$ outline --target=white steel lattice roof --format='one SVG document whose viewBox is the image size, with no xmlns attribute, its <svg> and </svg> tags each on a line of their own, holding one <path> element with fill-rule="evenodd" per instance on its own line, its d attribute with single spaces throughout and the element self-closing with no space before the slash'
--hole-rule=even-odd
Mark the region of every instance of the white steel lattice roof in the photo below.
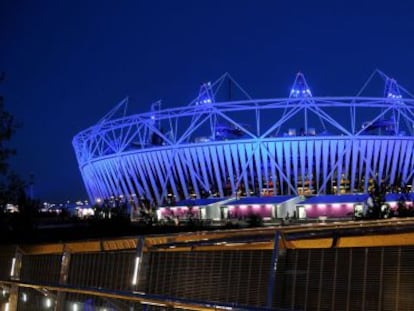
<svg viewBox="0 0 414 311">
<path fill-rule="evenodd" d="M 83 178 L 91 200 L 120 195 L 145 197 L 161 205 L 170 196 L 175 196 L 177 200 L 192 197 L 203 198 L 211 195 L 225 197 L 237 194 L 246 195 L 293 195 L 307 191 L 314 194 L 367 191 L 371 182 L 394 184 L 413 184 L 414 160 L 413 156 L 414 130 L 414 100 L 396 81 L 377 71 L 377 75 L 384 79 L 385 91 L 382 97 L 363 97 L 362 92 L 350 97 L 315 97 L 302 74 L 297 75 L 289 97 L 268 99 L 252 99 L 227 73 L 214 83 L 203 84 L 198 97 L 188 105 L 175 108 L 161 109 L 161 102 L 154 103 L 150 112 L 132 115 L 126 115 L 128 100 L 124 100 L 95 125 L 74 136 L 73 144 Z M 227 78 L 245 98 L 229 101 L 219 101 L 217 94 Z"/>
</svg>

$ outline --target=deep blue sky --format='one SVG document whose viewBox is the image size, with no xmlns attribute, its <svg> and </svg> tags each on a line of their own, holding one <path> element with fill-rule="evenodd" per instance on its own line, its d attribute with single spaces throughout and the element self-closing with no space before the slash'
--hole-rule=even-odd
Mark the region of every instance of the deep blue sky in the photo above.
<svg viewBox="0 0 414 311">
<path fill-rule="evenodd" d="M 148 111 L 151 103 L 161 98 L 165 108 L 186 104 L 197 95 L 200 83 L 216 79 L 225 72 L 229 72 L 253 97 L 286 97 L 297 70 L 304 72 L 315 95 L 354 95 L 376 67 L 396 78 L 409 90 L 414 90 L 414 3 L 410 1 L 267 1 L 212 1 L 151 1 L 1 0 L 0 5 L 0 71 L 6 72 L 6 81 L 0 84 L 0 94 L 4 95 L 6 107 L 23 125 L 12 140 L 19 153 L 12 162 L 13 168 L 25 176 L 32 172 L 35 176 L 35 195 L 44 200 L 73 200 L 86 198 L 71 142 L 76 133 L 95 123 L 127 94 L 132 98 L 130 113 Z"/>
</svg>

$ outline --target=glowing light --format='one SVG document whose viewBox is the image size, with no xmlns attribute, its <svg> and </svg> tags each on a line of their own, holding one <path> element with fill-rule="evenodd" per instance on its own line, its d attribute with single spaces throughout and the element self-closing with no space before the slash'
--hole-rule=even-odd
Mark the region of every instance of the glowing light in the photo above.
<svg viewBox="0 0 414 311">
<path fill-rule="evenodd" d="M 155 306 L 165 307 L 166 305 L 166 304 L 154 302 L 146 301 L 142 301 L 141 303 L 143 304 Z"/>
<path fill-rule="evenodd" d="M 16 258 L 13 258 L 12 261 L 11 271 L 10 272 L 10 276 L 14 276 L 15 266 L 16 262 Z"/>
<path fill-rule="evenodd" d="M 389 77 L 386 81 L 385 87 L 386 93 L 387 98 L 392 99 L 398 99 L 402 98 L 402 97 L 400 93 L 400 89 L 398 83 L 393 79 L 389 79 Z"/>
<path fill-rule="evenodd" d="M 45 301 L 45 304 L 46 308 L 50 308 L 52 305 L 52 299 L 48 297 L 47 297 Z"/>
<path fill-rule="evenodd" d="M 22 293 L 22 300 L 23 302 L 27 302 L 27 294 L 26 293 Z"/>
<path fill-rule="evenodd" d="M 215 309 L 226 310 L 233 310 L 233 308 L 231 307 L 216 305 L 215 304 Z"/>
<path fill-rule="evenodd" d="M 201 103 L 206 104 L 208 104 L 212 102 L 210 98 L 206 98 L 208 99 L 204 99 L 199 102 L 196 102 L 197 104 Z"/>
<path fill-rule="evenodd" d="M 303 74 L 302 73 L 298 73 L 297 75 L 290 93 L 290 97 L 295 97 L 293 98 L 300 97 L 311 97 L 312 95 Z"/>
<path fill-rule="evenodd" d="M 133 275 L 132 281 L 132 285 L 137 285 L 138 281 L 138 276 L 139 268 L 140 258 L 138 255 L 135 259 L 135 263 Z"/>
<path fill-rule="evenodd" d="M 77 302 L 76 304 L 75 302 L 72 306 L 72 310 L 74 311 L 78 311 L 79 310 Z"/>
<path fill-rule="evenodd" d="M 214 99 L 214 94 L 211 85 L 211 83 L 206 83 L 202 85 L 200 89 L 198 98 L 196 102 L 195 101 L 196 105 L 203 104 L 208 104 L 213 103 Z"/>
</svg>

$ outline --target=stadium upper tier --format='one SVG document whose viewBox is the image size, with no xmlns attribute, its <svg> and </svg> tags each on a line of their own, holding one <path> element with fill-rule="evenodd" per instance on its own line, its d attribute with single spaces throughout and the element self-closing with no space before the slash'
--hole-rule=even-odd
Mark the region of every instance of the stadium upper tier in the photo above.
<svg viewBox="0 0 414 311">
<path fill-rule="evenodd" d="M 303 75 L 298 73 L 288 98 L 252 99 L 227 73 L 214 83 L 203 84 L 196 99 L 188 105 L 176 108 L 162 109 L 161 102 L 153 103 L 149 112 L 126 116 L 127 99 L 120 103 L 95 125 L 74 136 L 73 144 L 85 186 L 91 200 L 113 196 L 144 197 L 160 205 L 170 201 L 191 198 L 239 196 L 367 192 L 372 183 L 413 186 L 414 179 L 414 99 L 394 80 L 377 71 L 385 85 L 384 95 L 379 97 L 363 97 L 364 88 L 354 97 L 318 97 L 313 95 Z M 218 101 L 223 92 L 223 86 L 228 86 L 229 101 Z M 245 98 L 234 98 L 238 92 Z"/>
</svg>

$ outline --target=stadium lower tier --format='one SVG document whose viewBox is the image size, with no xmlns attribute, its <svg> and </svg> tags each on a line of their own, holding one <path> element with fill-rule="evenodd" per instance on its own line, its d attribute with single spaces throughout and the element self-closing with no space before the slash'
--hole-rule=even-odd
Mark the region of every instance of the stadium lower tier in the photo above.
<svg viewBox="0 0 414 311">
<path fill-rule="evenodd" d="M 156 147 L 124 151 L 120 154 L 104 156 L 90 160 L 81 166 L 81 172 L 91 200 L 121 196 L 129 198 L 138 197 L 147 199 L 160 206 L 165 205 L 172 197 L 176 201 L 189 198 L 261 196 L 289 195 L 336 194 L 361 192 L 367 193 L 374 184 L 386 184 L 390 186 L 402 186 L 412 188 L 414 181 L 414 138 L 407 136 L 366 136 L 344 137 L 307 136 L 303 137 L 288 137 L 258 140 L 238 140 Z"/>
</svg>

